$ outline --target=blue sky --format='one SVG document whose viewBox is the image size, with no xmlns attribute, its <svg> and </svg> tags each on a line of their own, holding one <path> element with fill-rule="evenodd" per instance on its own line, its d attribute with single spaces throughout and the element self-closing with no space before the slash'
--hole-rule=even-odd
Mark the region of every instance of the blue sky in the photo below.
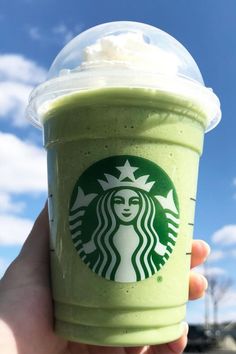
<svg viewBox="0 0 236 354">
<path fill-rule="evenodd" d="M 182 0 L 145 0 L 122 0 L 116 1 L 98 0 L 70 0 L 66 1 L 44 0 L 39 1 L 29 0 L 17 0 L 1 0 L 0 9 L 0 165 L 1 172 L 0 181 L 0 274 L 18 253 L 21 245 L 36 216 L 43 205 L 46 197 L 46 177 L 45 158 L 40 131 L 28 124 L 24 118 L 24 111 L 29 93 L 33 87 L 45 79 L 46 72 L 58 51 L 74 36 L 90 27 L 101 23 L 119 20 L 129 20 L 148 23 L 164 30 L 172 35 L 188 49 L 198 64 L 203 76 L 206 86 L 212 87 L 221 100 L 222 112 L 222 120 L 218 127 L 205 136 L 204 154 L 201 158 L 194 232 L 196 238 L 203 238 L 209 242 L 212 248 L 212 256 L 208 263 L 209 270 L 218 276 L 230 276 L 234 282 L 227 300 L 220 307 L 220 319 L 236 319 L 236 275 L 231 273 L 236 263 L 236 163 L 235 159 L 236 143 L 235 137 L 236 125 L 236 107 L 235 103 L 236 91 L 236 0 L 200 0 L 196 1 Z M 188 316 L 189 322 L 204 321 L 203 301 L 189 304 Z"/>
</svg>

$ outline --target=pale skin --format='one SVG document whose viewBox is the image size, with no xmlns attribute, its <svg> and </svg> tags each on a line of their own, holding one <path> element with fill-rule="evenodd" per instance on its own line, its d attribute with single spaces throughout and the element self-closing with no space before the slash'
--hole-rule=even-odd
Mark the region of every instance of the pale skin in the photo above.
<svg viewBox="0 0 236 354">
<path fill-rule="evenodd" d="M 182 353 L 187 343 L 187 326 L 181 338 L 173 342 L 161 345 L 130 348 L 103 347 L 88 345 L 67 341 L 57 336 L 53 330 L 53 313 L 51 295 L 49 272 L 49 261 L 48 246 L 49 236 L 47 208 L 45 207 L 37 219 L 30 234 L 25 242 L 19 255 L 10 266 L 3 277 L 0 282 L 0 353 L 3 354 L 165 354 Z M 207 285 L 205 278 L 198 274 L 192 271 L 190 276 L 189 287 L 189 299 L 193 300 L 203 296 Z M 192 246 L 191 268 L 203 263 L 209 253 L 209 246 L 204 242 L 200 240 L 194 240 Z"/>
</svg>

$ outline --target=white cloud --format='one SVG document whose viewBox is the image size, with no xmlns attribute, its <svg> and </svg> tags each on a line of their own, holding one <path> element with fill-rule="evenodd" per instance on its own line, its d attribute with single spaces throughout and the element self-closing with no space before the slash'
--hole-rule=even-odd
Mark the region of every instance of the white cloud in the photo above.
<svg viewBox="0 0 236 354">
<path fill-rule="evenodd" d="M 36 41 L 40 41 L 47 44 L 49 43 L 53 43 L 57 44 L 64 45 L 70 41 L 70 40 L 81 32 L 83 26 L 81 25 L 77 25 L 73 26 L 70 28 L 64 23 L 59 23 L 47 30 L 43 28 L 41 28 L 33 26 L 28 29 L 29 36 L 34 40 Z"/>
<path fill-rule="evenodd" d="M 0 215 L 3 213 L 20 213 L 24 210 L 25 206 L 25 203 L 23 202 L 13 202 L 11 195 L 5 192 L 0 192 Z"/>
<path fill-rule="evenodd" d="M 25 109 L 27 105 L 29 96 L 33 88 L 33 86 L 45 80 L 46 76 L 46 70 L 30 60 L 21 55 L 15 54 L 5 54 L 0 56 L 0 93 L 1 91 L 0 100 L 0 119 L 10 119 L 13 125 L 18 126 L 18 127 L 27 125 L 27 122 L 25 118 Z"/>
<path fill-rule="evenodd" d="M 1 91 L 0 100 L 0 119 L 7 119 L 9 116 L 12 121 L 13 125 L 20 127 L 27 125 L 28 123 L 25 117 L 25 109 L 27 105 L 29 95 L 33 88 L 33 87 L 27 84 L 20 83 L 16 82 L 6 81 L 4 82 L 0 82 L 0 93 Z"/>
<path fill-rule="evenodd" d="M 234 249 L 230 251 L 230 253 L 232 257 L 236 257 L 236 249 Z"/>
<path fill-rule="evenodd" d="M 236 244 L 236 225 L 226 225 L 214 233 L 212 237 L 212 241 L 215 243 L 219 243 L 223 245 L 229 245 Z"/>
<path fill-rule="evenodd" d="M 0 244 L 5 245 L 21 245 L 27 236 L 33 224 L 31 220 L 14 215 L 23 212 L 25 205 L 24 201 L 20 201 L 21 194 L 45 193 L 47 189 L 46 166 L 46 158 L 44 150 L 39 148 L 35 144 L 19 139 L 16 135 L 0 132 L 0 226 Z M 24 117 L 24 113 L 28 100 L 29 95 L 34 85 L 46 79 L 46 70 L 39 66 L 34 62 L 20 55 L 14 54 L 0 55 L 0 119 L 9 119 L 16 126 L 23 126 L 27 123 Z M 0 259 L 0 275 L 4 267 Z"/>
<path fill-rule="evenodd" d="M 0 132 L 0 171 L 1 169 L 0 179 L 0 245 L 21 245 L 29 233 L 33 223 L 31 220 L 13 214 L 21 213 L 24 209 L 26 203 L 19 201 L 22 194 L 37 193 L 45 193 L 47 189 L 46 164 L 46 155 L 43 149 L 36 146 L 31 143 L 22 141 L 14 135 Z M 17 202 L 13 198 L 17 196 Z"/>
<path fill-rule="evenodd" d="M 10 81 L 26 83 L 32 84 L 36 84 L 45 80 L 46 76 L 46 72 L 45 69 L 39 66 L 33 61 L 28 59 L 21 55 L 17 54 L 4 54 L 0 56 L 0 80 L 5 81 Z"/>
<path fill-rule="evenodd" d="M 225 257 L 226 256 L 226 252 L 224 252 L 221 250 L 212 250 L 210 254 L 207 259 L 208 262 L 216 262 Z"/>
<path fill-rule="evenodd" d="M 29 30 L 29 34 L 32 39 L 37 40 L 41 40 L 42 37 L 38 27 L 31 27 Z"/>
<path fill-rule="evenodd" d="M 0 245 L 22 245 L 32 228 L 33 224 L 34 223 L 30 220 L 25 218 L 21 218 L 16 216 L 2 215 L 0 215 L 0 222 L 1 226 L 0 231 Z"/>
<path fill-rule="evenodd" d="M 18 193 L 45 192 L 47 188 L 46 167 L 46 155 L 43 149 L 37 147 L 31 143 L 25 142 L 21 140 L 13 134 L 0 133 L 0 164 L 1 168 L 0 181 L 0 192 L 9 193 Z"/>
<path fill-rule="evenodd" d="M 195 270 L 201 274 L 210 276 L 219 275 L 224 275 L 226 274 L 226 270 L 220 267 L 212 267 L 208 265 L 204 265 L 206 266 L 199 266 L 194 269 Z"/>
<path fill-rule="evenodd" d="M 236 290 L 233 289 L 229 289 L 225 295 L 225 296 L 222 301 L 222 304 L 220 306 L 225 308 L 228 307 L 234 307 L 235 309 L 236 299 Z"/>
<path fill-rule="evenodd" d="M 63 44 L 65 44 L 71 40 L 75 35 L 72 29 L 71 31 L 65 24 L 60 24 L 52 28 L 52 33 L 53 33 L 59 37 L 62 41 Z"/>
<path fill-rule="evenodd" d="M 206 271 L 205 270 L 205 274 L 207 274 L 209 276 L 223 275 L 227 273 L 225 269 L 218 267 L 208 267 Z"/>
</svg>

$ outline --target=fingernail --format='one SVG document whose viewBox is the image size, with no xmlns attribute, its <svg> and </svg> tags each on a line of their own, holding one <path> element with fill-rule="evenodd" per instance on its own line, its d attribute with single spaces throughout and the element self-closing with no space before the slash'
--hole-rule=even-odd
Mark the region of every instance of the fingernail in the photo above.
<svg viewBox="0 0 236 354">
<path fill-rule="evenodd" d="M 187 322 L 183 322 L 183 328 L 184 326 L 183 333 L 183 334 L 187 336 L 187 335 L 189 331 L 189 326 Z"/>
<path fill-rule="evenodd" d="M 182 335 L 179 339 L 174 341 L 170 343 L 168 343 L 168 348 L 172 351 L 170 352 L 174 353 L 178 354 L 183 353 L 185 346 L 186 348 L 187 342 L 187 336 L 189 328 L 187 322 L 182 322 L 182 326 L 183 330 Z"/>
<path fill-rule="evenodd" d="M 200 274 L 201 279 L 204 287 L 204 290 L 207 290 L 208 286 L 208 282 L 206 278 L 202 275 Z"/>
<path fill-rule="evenodd" d="M 204 260 L 206 260 L 208 257 L 211 251 L 211 249 L 208 243 L 203 240 L 201 240 L 201 242 L 203 245 L 204 249 L 207 249 L 207 253 Z"/>
</svg>

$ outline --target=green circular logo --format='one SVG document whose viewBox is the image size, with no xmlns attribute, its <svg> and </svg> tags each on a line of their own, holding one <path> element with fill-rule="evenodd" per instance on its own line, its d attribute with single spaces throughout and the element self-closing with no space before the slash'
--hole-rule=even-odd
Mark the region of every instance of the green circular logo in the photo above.
<svg viewBox="0 0 236 354">
<path fill-rule="evenodd" d="M 85 170 L 76 183 L 71 196 L 69 215 L 69 227 L 74 245 L 83 262 L 95 273 L 109 280 L 120 282 L 134 282 L 146 279 L 156 273 L 168 260 L 171 255 L 177 239 L 179 222 L 179 209 L 177 193 L 171 180 L 164 170 L 151 161 L 140 157 L 125 155 L 106 158 L 95 163 Z"/>
</svg>

